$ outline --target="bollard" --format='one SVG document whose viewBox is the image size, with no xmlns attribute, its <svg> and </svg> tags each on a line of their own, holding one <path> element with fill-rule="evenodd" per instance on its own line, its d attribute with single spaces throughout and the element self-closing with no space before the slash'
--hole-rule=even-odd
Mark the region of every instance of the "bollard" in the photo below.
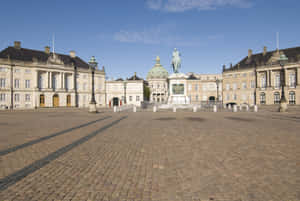
<svg viewBox="0 0 300 201">
<path fill-rule="evenodd" d="M 234 105 L 233 108 L 233 112 L 237 112 L 237 105 Z"/>
<path fill-rule="evenodd" d="M 217 112 L 217 106 L 215 105 L 213 105 L 213 112 Z"/>
<path fill-rule="evenodd" d="M 133 112 L 135 113 L 137 110 L 136 106 L 133 107 Z"/>
<path fill-rule="evenodd" d="M 250 106 L 246 105 L 246 111 L 249 111 L 249 107 Z"/>
<path fill-rule="evenodd" d="M 229 110 L 231 110 L 231 104 L 229 104 L 228 107 Z"/>
<path fill-rule="evenodd" d="M 224 109 L 228 109 L 227 108 L 226 104 L 223 105 Z"/>
<path fill-rule="evenodd" d="M 243 108 L 242 109 L 242 105 L 241 104 L 239 108 L 240 110 L 241 112 Z"/>
<path fill-rule="evenodd" d="M 115 112 L 117 112 L 117 107 L 115 105 L 113 108 L 114 113 Z"/>
<path fill-rule="evenodd" d="M 256 105 L 254 105 L 254 112 L 258 112 L 258 106 Z"/>
<path fill-rule="evenodd" d="M 193 108 L 193 112 L 197 112 L 197 106 L 194 106 Z"/>
<path fill-rule="evenodd" d="M 173 112 L 176 112 L 176 107 L 173 107 Z"/>
<path fill-rule="evenodd" d="M 157 112 L 157 107 L 155 106 L 153 106 L 153 112 Z"/>
</svg>

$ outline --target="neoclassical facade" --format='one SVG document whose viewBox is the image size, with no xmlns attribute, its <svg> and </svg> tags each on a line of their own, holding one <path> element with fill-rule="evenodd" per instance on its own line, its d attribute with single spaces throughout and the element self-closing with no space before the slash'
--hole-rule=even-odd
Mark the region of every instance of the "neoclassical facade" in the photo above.
<svg viewBox="0 0 300 201">
<path fill-rule="evenodd" d="M 141 106 L 141 104 L 144 100 L 144 84 L 145 84 L 144 80 L 138 77 L 135 72 L 133 76 L 126 80 L 120 79 L 108 81 L 106 81 L 106 102 L 109 107 L 116 106 L 121 106 L 125 104 L 130 105 Z"/>
<path fill-rule="evenodd" d="M 281 96 L 281 87 L 284 83 L 284 91 L 285 97 L 289 104 L 300 104 L 300 47 L 271 51 L 268 52 L 266 47 L 264 47 L 263 52 L 258 54 L 252 54 L 252 50 L 248 50 L 248 56 L 243 59 L 234 66 L 230 66 L 230 68 L 223 67 L 223 90 L 224 104 L 230 104 L 267 105 L 279 104 Z M 288 56 L 288 61 L 284 66 L 285 83 L 282 82 L 281 72 L 282 68 L 279 62 L 280 55 L 284 55 Z"/>
<path fill-rule="evenodd" d="M 168 88 L 168 72 L 160 63 L 160 59 L 158 55 L 157 57 L 155 66 L 151 69 L 150 70 L 147 75 L 147 80 L 149 85 L 150 91 L 150 100 L 151 102 L 166 103 L 169 95 Z"/>
<path fill-rule="evenodd" d="M 91 72 L 88 64 L 75 55 L 74 50 L 67 55 L 50 52 L 50 47 L 45 47 L 44 51 L 22 48 L 20 42 L 16 41 L 13 47 L 9 47 L 0 52 L 0 108 L 25 108 L 48 107 L 87 107 L 89 103 L 91 94 Z M 105 73 L 104 68 L 95 70 L 95 93 L 97 106 L 105 106 Z"/>
</svg>

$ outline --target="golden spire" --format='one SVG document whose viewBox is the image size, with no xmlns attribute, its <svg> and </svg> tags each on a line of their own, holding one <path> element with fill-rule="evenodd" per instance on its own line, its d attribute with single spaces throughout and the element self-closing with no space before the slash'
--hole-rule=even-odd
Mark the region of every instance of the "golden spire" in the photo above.
<svg viewBox="0 0 300 201">
<path fill-rule="evenodd" d="M 158 55 L 156 58 L 156 63 L 159 64 L 160 64 L 160 57 Z"/>
</svg>

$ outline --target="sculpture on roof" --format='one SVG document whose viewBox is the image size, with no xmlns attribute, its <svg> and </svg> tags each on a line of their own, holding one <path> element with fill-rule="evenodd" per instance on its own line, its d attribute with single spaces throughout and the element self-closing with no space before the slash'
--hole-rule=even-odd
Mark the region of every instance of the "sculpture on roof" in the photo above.
<svg viewBox="0 0 300 201">
<path fill-rule="evenodd" d="M 181 68 L 181 60 L 180 56 L 181 56 L 179 52 L 175 47 L 172 55 L 172 62 L 173 72 L 175 73 L 179 73 L 179 68 Z"/>
</svg>

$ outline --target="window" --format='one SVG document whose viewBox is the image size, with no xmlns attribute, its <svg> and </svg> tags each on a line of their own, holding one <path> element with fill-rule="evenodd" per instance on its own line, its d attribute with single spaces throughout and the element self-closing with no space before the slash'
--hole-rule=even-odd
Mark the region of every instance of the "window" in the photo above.
<svg viewBox="0 0 300 201">
<path fill-rule="evenodd" d="M 237 88 L 237 84 L 235 83 L 233 83 L 233 90 L 236 90 Z"/>
<path fill-rule="evenodd" d="M 25 88 L 30 88 L 30 80 L 25 80 Z"/>
<path fill-rule="evenodd" d="M 266 88 L 266 79 L 265 75 L 261 77 L 261 88 Z"/>
<path fill-rule="evenodd" d="M 188 86 L 188 90 L 191 91 L 192 89 L 192 85 L 190 83 Z"/>
<path fill-rule="evenodd" d="M 236 78 L 237 78 L 237 74 L 234 74 L 233 77 Z"/>
<path fill-rule="evenodd" d="M 129 96 L 129 101 L 132 101 L 132 96 Z"/>
<path fill-rule="evenodd" d="M 195 91 L 198 91 L 198 84 L 195 84 Z"/>
<path fill-rule="evenodd" d="M 226 89 L 227 91 L 230 90 L 230 84 L 226 84 Z"/>
<path fill-rule="evenodd" d="M 274 104 L 280 104 L 280 93 L 279 92 L 275 92 L 274 95 Z"/>
<path fill-rule="evenodd" d="M 25 94 L 25 101 L 28 101 L 26 102 L 30 101 L 31 97 L 31 95 L 29 94 Z"/>
<path fill-rule="evenodd" d="M 0 95 L 0 101 L 2 102 L 6 100 L 6 94 L 2 93 Z"/>
<path fill-rule="evenodd" d="M 294 73 L 290 73 L 289 76 L 289 86 L 292 88 L 294 88 L 296 84 L 295 80 L 296 82 L 296 77 Z"/>
<path fill-rule="evenodd" d="M 136 101 L 140 101 L 140 97 L 138 96 L 136 96 Z"/>
<path fill-rule="evenodd" d="M 250 81 L 251 88 L 255 88 L 255 81 L 253 80 Z"/>
<path fill-rule="evenodd" d="M 7 81 L 3 78 L 0 78 L 0 88 L 5 88 L 5 81 Z"/>
<path fill-rule="evenodd" d="M 247 88 L 247 83 L 245 82 L 242 83 L 242 88 L 245 89 Z"/>
<path fill-rule="evenodd" d="M 39 81 L 39 87 L 40 89 L 44 88 L 43 82 L 43 78 L 40 74 Z"/>
<path fill-rule="evenodd" d="M 243 73 L 243 77 L 246 77 L 247 75 L 247 73 Z"/>
<path fill-rule="evenodd" d="M 14 87 L 16 88 L 20 88 L 20 80 L 19 79 L 15 79 L 14 82 Z"/>
<path fill-rule="evenodd" d="M 233 96 L 233 100 L 237 100 L 237 95 L 235 93 Z"/>
<path fill-rule="evenodd" d="M 289 93 L 289 104 L 296 104 L 296 98 L 295 93 L 296 92 L 292 91 L 290 92 Z"/>
<path fill-rule="evenodd" d="M 26 69 L 25 72 L 26 73 L 31 73 L 31 70 L 30 69 Z"/>
<path fill-rule="evenodd" d="M 265 94 L 266 93 L 261 93 L 260 96 L 260 104 L 265 104 L 266 103 Z"/>
<path fill-rule="evenodd" d="M 276 89 L 280 88 L 280 74 L 276 74 L 275 77 L 274 83 L 275 82 L 274 84 L 275 88 L 278 88 Z"/>
<path fill-rule="evenodd" d="M 52 88 L 55 89 L 57 88 L 57 81 L 56 76 L 53 76 L 52 79 Z"/>
<path fill-rule="evenodd" d="M 0 67 L 0 72 L 6 72 L 6 68 L 4 67 Z"/>
<path fill-rule="evenodd" d="M 230 100 L 230 95 L 228 94 L 226 94 L 226 99 L 227 101 Z"/>
<path fill-rule="evenodd" d="M 19 102 L 20 100 L 20 94 L 15 94 L 14 97 L 15 102 Z"/>
<path fill-rule="evenodd" d="M 196 96 L 196 100 L 197 102 L 199 98 L 197 94 Z"/>
<path fill-rule="evenodd" d="M 20 73 L 20 69 L 14 69 L 15 74 L 16 73 Z"/>
<path fill-rule="evenodd" d="M 121 97 L 122 102 L 124 102 L 124 96 Z"/>
<path fill-rule="evenodd" d="M 251 76 L 255 76 L 255 72 L 251 72 L 250 76 L 251 74 Z"/>
</svg>

